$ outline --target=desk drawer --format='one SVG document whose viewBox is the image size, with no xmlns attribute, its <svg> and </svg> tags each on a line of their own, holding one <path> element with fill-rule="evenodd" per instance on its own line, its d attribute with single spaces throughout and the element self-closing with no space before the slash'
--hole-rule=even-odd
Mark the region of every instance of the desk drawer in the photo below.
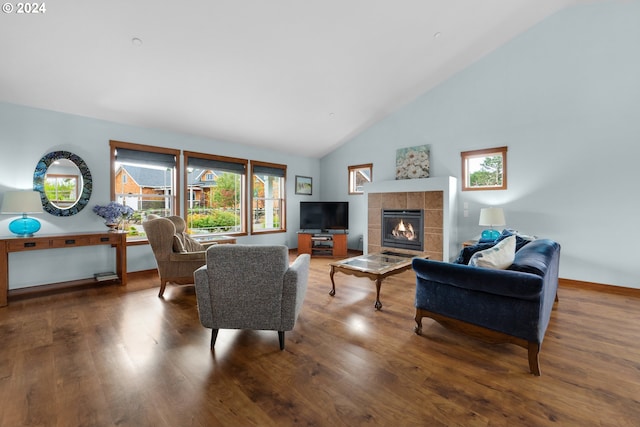
<svg viewBox="0 0 640 427">
<path fill-rule="evenodd" d="M 115 233 L 108 235 L 92 236 L 91 239 L 91 244 L 95 245 L 100 244 L 115 244 L 119 243 L 121 238 L 120 234 L 116 233 Z"/>
<path fill-rule="evenodd" d="M 14 252 L 31 250 L 46 249 L 50 248 L 50 241 L 45 239 L 31 240 L 27 238 L 26 239 L 12 240 L 8 242 L 8 248 L 9 252 Z"/>
<path fill-rule="evenodd" d="M 65 247 L 84 246 L 91 244 L 89 237 L 66 237 L 64 238 L 53 238 L 49 241 L 51 241 L 51 248 L 59 248 Z"/>
</svg>

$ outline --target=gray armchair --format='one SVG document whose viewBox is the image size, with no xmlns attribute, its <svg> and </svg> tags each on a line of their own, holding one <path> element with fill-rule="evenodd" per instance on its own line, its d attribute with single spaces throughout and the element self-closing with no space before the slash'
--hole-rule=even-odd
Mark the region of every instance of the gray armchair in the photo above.
<svg viewBox="0 0 640 427">
<path fill-rule="evenodd" d="M 182 283 L 193 283 L 193 273 L 196 269 L 205 264 L 205 247 L 189 238 L 186 234 L 186 225 L 184 219 L 178 216 L 162 217 L 152 215 L 142 224 L 155 257 L 160 280 L 159 296 L 162 298 L 167 282 Z"/>
<path fill-rule="evenodd" d="M 213 350 L 219 329 L 245 329 L 278 331 L 280 350 L 284 349 L 285 332 L 293 329 L 305 297 L 309 271 L 310 258 L 308 254 L 299 255 L 293 263 L 289 265 L 288 247 L 280 245 L 271 246 L 261 245 L 230 245 L 226 244 L 209 247 L 206 252 L 206 265 L 197 269 L 194 273 L 198 312 L 201 323 L 204 327 L 212 329 L 211 346 Z"/>
</svg>

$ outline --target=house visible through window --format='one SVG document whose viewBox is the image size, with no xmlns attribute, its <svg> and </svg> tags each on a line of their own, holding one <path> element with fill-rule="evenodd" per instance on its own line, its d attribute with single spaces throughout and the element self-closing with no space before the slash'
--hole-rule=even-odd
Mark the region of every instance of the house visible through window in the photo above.
<svg viewBox="0 0 640 427">
<path fill-rule="evenodd" d="M 372 164 L 363 164 L 359 165 L 348 166 L 349 183 L 349 194 L 363 194 L 363 184 L 367 183 L 372 181 Z"/>
<path fill-rule="evenodd" d="M 246 234 L 246 210 L 247 160 L 192 152 L 184 152 L 186 168 L 185 174 L 186 192 L 185 203 L 188 229 L 193 234 Z"/>
<path fill-rule="evenodd" d="M 285 191 L 286 177 L 286 165 L 251 161 L 252 172 L 251 179 L 251 198 L 252 202 L 251 213 L 251 233 L 277 232 L 286 231 Z"/>
<path fill-rule="evenodd" d="M 112 163 L 111 196 L 113 200 L 133 208 L 135 214 L 126 224 L 130 236 L 137 236 L 143 233 L 141 224 L 147 215 L 152 214 L 167 216 L 177 214 L 177 202 L 179 195 L 179 189 L 177 185 L 179 150 L 148 146 L 117 141 L 110 141 Z"/>
</svg>

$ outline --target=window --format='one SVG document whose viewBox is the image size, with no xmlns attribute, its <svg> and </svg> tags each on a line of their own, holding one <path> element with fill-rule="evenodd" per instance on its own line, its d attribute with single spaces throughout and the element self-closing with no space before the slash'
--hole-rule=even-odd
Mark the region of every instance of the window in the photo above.
<svg viewBox="0 0 640 427">
<path fill-rule="evenodd" d="M 372 181 L 372 164 L 364 164 L 360 165 L 348 166 L 349 184 L 349 194 L 363 194 L 363 184 Z"/>
<path fill-rule="evenodd" d="M 185 201 L 186 221 L 191 234 L 246 234 L 246 223 L 247 211 L 246 206 L 247 160 L 184 151 L 184 159 L 186 167 L 185 174 Z"/>
<path fill-rule="evenodd" d="M 477 190 L 496 190 L 507 189 L 507 146 L 495 148 L 463 152 L 461 153 L 462 161 L 462 191 Z"/>
<path fill-rule="evenodd" d="M 129 237 L 145 235 L 141 223 L 149 213 L 163 216 L 176 215 L 179 190 L 177 183 L 179 166 L 177 160 L 180 154 L 179 150 L 135 144 L 117 141 L 110 141 L 111 157 L 111 199 L 134 209 L 134 214 L 125 225 L 129 232 Z"/>
<path fill-rule="evenodd" d="M 286 165 L 277 164 L 252 161 L 251 166 L 252 171 L 251 178 L 251 199 L 252 203 L 251 212 L 251 233 L 277 232 L 286 231 L 285 191 L 286 175 Z"/>
<path fill-rule="evenodd" d="M 73 205 L 79 197 L 78 190 L 78 175 L 63 175 L 48 173 L 47 172 L 44 184 L 44 190 L 48 200 L 56 206 L 62 209 L 67 208 Z"/>
</svg>

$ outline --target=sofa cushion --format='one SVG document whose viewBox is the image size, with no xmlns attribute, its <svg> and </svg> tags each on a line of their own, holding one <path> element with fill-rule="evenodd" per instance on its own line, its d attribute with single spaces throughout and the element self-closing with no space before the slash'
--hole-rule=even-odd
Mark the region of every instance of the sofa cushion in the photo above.
<svg viewBox="0 0 640 427">
<path fill-rule="evenodd" d="M 528 245 L 521 251 L 517 251 L 513 264 L 507 268 L 510 270 L 534 274 L 542 277 L 546 275 L 550 264 L 553 260 L 553 252 L 559 249 L 559 245 L 555 242 L 545 239 L 540 239 L 534 241 Z"/>
<path fill-rule="evenodd" d="M 504 239 L 492 247 L 475 253 L 468 262 L 470 266 L 498 269 L 507 269 L 513 262 L 515 257 L 516 237 L 517 236 L 513 235 Z"/>
</svg>

